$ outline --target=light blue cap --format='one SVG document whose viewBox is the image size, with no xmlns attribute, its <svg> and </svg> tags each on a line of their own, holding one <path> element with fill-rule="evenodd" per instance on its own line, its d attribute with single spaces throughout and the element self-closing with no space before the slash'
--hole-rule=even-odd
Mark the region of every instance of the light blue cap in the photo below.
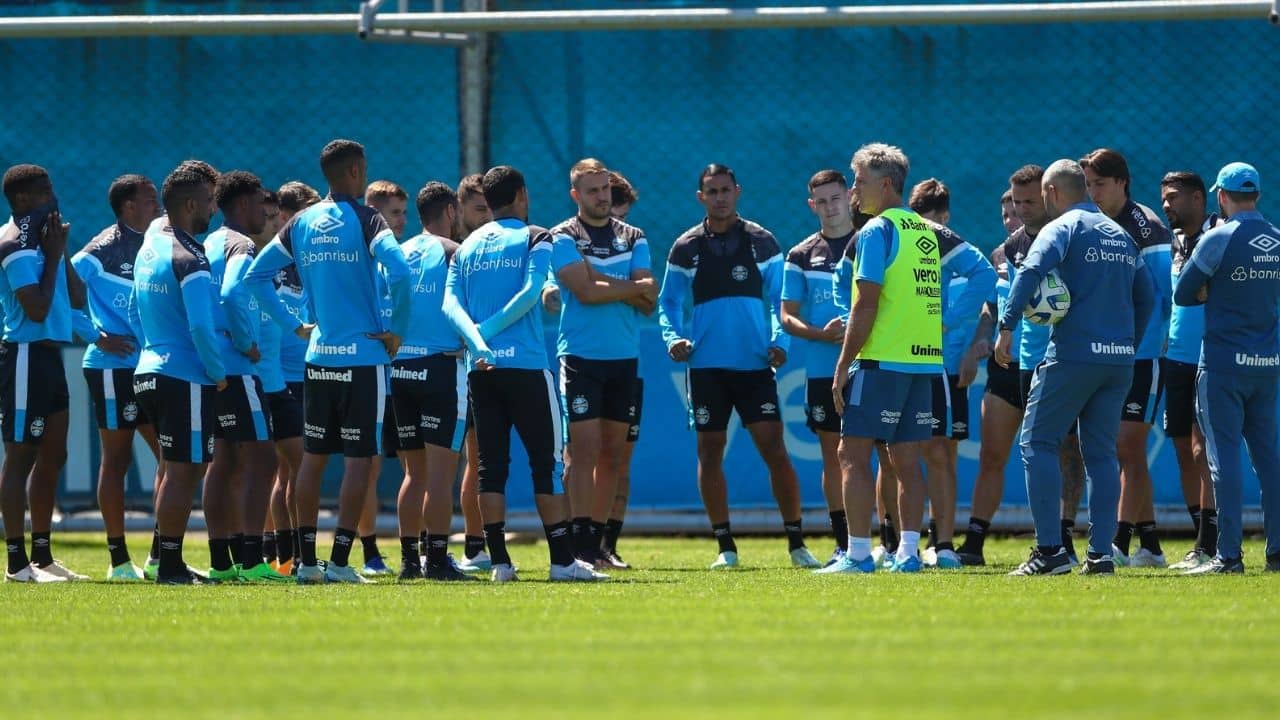
<svg viewBox="0 0 1280 720">
<path fill-rule="evenodd" d="M 1210 191 L 1216 191 L 1220 189 L 1235 192 L 1260 192 L 1260 177 L 1258 172 L 1252 165 L 1241 162 L 1233 162 L 1223 167 L 1219 172 L 1215 183 Z"/>
</svg>

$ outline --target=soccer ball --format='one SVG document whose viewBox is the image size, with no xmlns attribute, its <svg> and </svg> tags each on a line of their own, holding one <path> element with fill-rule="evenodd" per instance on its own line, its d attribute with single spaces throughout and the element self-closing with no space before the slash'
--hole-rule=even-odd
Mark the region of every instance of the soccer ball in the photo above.
<svg viewBox="0 0 1280 720">
<path fill-rule="evenodd" d="M 1025 317 L 1032 323 L 1040 325 L 1053 325 L 1060 321 L 1069 312 L 1071 299 L 1069 291 L 1056 270 L 1050 270 L 1042 279 L 1038 287 L 1031 297 L 1028 305 L 1024 312 Z"/>
</svg>

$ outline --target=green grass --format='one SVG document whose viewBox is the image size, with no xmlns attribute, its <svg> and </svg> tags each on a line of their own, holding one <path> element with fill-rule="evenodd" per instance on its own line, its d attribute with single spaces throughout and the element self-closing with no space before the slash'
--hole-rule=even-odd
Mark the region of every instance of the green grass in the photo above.
<svg viewBox="0 0 1280 720">
<path fill-rule="evenodd" d="M 1160 717 L 1271 717 L 1279 703 L 1280 575 L 1258 574 L 1263 548 L 1250 543 L 1245 560 L 1254 564 L 1246 577 L 1179 578 L 1162 571 L 1123 571 L 1118 577 L 1006 578 L 1002 574 L 1025 555 L 1025 541 L 994 541 L 987 550 L 993 567 L 942 574 L 819 577 L 787 567 L 782 539 L 741 539 L 742 570 L 715 574 L 702 569 L 715 556 L 712 540 L 623 539 L 623 553 L 639 570 L 615 574 L 617 582 L 599 586 L 547 585 L 545 545 L 511 547 L 524 581 L 514 585 L 381 584 L 363 587 L 254 587 L 158 588 L 150 585 L 0 586 L 0 641 L 6 660 L 0 681 L 4 717 L 157 717 L 174 710 L 189 718 L 489 718 L 495 710 L 511 717 L 891 717 L 977 716 L 1033 718 Z M 55 551 L 68 565 L 101 579 L 107 556 L 96 536 L 55 536 Z M 203 542 L 191 541 L 187 558 L 204 561 Z M 146 553 L 147 537 L 130 538 L 136 559 Z M 1170 542 L 1168 554 L 1184 551 L 1186 542 Z"/>
</svg>

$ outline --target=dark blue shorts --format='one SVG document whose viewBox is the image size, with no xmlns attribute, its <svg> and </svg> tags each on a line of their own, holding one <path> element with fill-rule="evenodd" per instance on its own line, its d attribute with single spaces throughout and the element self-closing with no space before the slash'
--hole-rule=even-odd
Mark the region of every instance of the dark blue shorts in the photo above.
<svg viewBox="0 0 1280 720">
<path fill-rule="evenodd" d="M 882 369 L 859 367 L 852 372 L 845 393 L 845 408 L 841 421 L 841 434 L 845 436 L 870 438 L 892 444 L 927 440 L 932 436 L 933 420 L 932 389 L 934 374 L 911 374 Z"/>
</svg>

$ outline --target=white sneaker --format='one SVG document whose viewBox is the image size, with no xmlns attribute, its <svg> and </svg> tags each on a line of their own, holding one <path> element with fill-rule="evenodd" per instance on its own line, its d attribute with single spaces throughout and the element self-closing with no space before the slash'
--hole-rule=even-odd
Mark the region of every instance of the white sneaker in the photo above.
<svg viewBox="0 0 1280 720">
<path fill-rule="evenodd" d="M 355 569 L 349 566 L 340 566 L 330 562 L 325 566 L 324 575 L 324 582 L 329 583 L 356 584 L 368 584 L 373 582 L 360 573 L 357 573 Z"/>
<path fill-rule="evenodd" d="M 567 565 L 558 565 L 552 564 L 550 567 L 549 580 L 555 582 L 560 581 L 583 582 L 609 581 L 609 576 L 595 571 L 592 565 L 580 560 L 576 560 L 572 563 Z"/>
<path fill-rule="evenodd" d="M 515 567 L 512 564 L 506 563 L 504 564 L 494 564 L 492 567 L 491 580 L 496 583 L 515 582 L 518 578 Z"/>
<path fill-rule="evenodd" d="M 1165 568 L 1167 564 L 1164 554 L 1155 554 L 1145 548 L 1140 548 L 1129 560 L 1130 567 L 1139 568 Z"/>
<path fill-rule="evenodd" d="M 924 549 L 920 554 L 920 561 L 924 567 L 936 567 L 938 558 L 938 554 L 935 547 L 930 546 Z"/>
<path fill-rule="evenodd" d="M 67 582 L 66 578 L 49 573 L 43 569 L 39 568 L 32 564 L 15 573 L 5 573 L 5 582 L 30 583 L 44 583 Z"/>
<path fill-rule="evenodd" d="M 107 582 L 139 582 L 144 581 L 144 571 L 130 562 L 127 562 L 118 566 L 110 567 L 107 576 Z"/>
<path fill-rule="evenodd" d="M 48 574 L 56 576 L 68 581 L 86 581 L 90 579 L 88 576 L 79 574 L 67 568 L 56 560 L 48 566 L 37 568 Z"/>
<path fill-rule="evenodd" d="M 739 563 L 737 552 L 727 551 L 719 554 L 716 560 L 708 567 L 712 570 L 737 568 Z"/>
<path fill-rule="evenodd" d="M 877 566 L 882 565 L 885 557 L 889 554 L 884 545 L 879 545 L 871 550 L 871 556 Z"/>
<path fill-rule="evenodd" d="M 1128 567 L 1130 563 L 1129 556 L 1121 551 L 1118 546 L 1113 544 L 1112 549 L 1112 559 L 1116 567 Z"/>
<path fill-rule="evenodd" d="M 457 569 L 462 572 L 467 573 L 481 573 L 489 570 L 493 567 L 491 556 L 486 552 L 482 550 L 473 557 L 469 558 L 464 556 L 462 560 L 457 563 Z"/>
<path fill-rule="evenodd" d="M 822 567 L 822 563 L 805 547 L 801 547 L 790 551 L 790 559 L 793 567 L 808 568 L 818 568 Z"/>
<path fill-rule="evenodd" d="M 1197 548 L 1190 551 L 1185 555 L 1183 560 L 1168 567 L 1168 569 L 1180 571 L 1191 570 L 1212 562 L 1213 557 L 1209 555 Z"/>
</svg>

